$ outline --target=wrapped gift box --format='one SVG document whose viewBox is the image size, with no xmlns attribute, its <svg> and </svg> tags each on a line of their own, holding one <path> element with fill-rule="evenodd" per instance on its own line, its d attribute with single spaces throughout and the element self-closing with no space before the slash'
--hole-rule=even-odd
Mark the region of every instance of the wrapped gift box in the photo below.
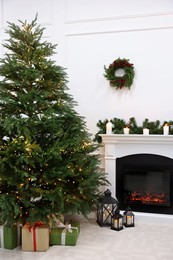
<svg viewBox="0 0 173 260">
<path fill-rule="evenodd" d="M 22 224 L 18 224 L 18 225 L 11 228 L 12 227 L 8 227 L 8 228 L 3 225 L 0 226 L 0 247 L 8 249 L 13 249 L 18 246 L 21 245 L 21 234 Z M 4 236 L 5 238 L 5 247 L 4 244 Z M 17 246 L 16 243 L 16 238 L 17 240 Z M 17 228 L 17 233 L 16 230 L 16 226 Z M 16 237 L 17 235 L 17 239 Z"/>
<path fill-rule="evenodd" d="M 7 249 L 11 249 L 11 250 L 17 247 L 18 245 L 18 236 L 17 225 L 15 225 L 10 227 L 6 226 L 3 226 L 2 230 L 1 228 L 1 233 L 2 247 L 3 247 Z"/>
<path fill-rule="evenodd" d="M 25 251 L 47 251 L 49 247 L 49 228 L 45 225 L 42 223 L 36 223 L 32 226 L 31 227 L 29 223 L 27 223 L 23 226 L 22 231 L 22 250 Z"/>
<path fill-rule="evenodd" d="M 77 242 L 78 236 L 80 232 L 80 223 L 76 221 L 71 223 L 69 227 L 69 225 L 64 225 L 64 227 L 57 227 L 51 228 L 50 235 L 50 245 L 62 245 L 71 246 L 75 246 Z"/>
</svg>

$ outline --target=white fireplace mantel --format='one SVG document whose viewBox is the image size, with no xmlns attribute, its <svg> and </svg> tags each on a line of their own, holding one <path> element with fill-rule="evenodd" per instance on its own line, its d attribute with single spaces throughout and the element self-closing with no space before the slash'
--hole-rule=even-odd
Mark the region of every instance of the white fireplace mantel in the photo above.
<svg viewBox="0 0 173 260">
<path fill-rule="evenodd" d="M 173 135 L 135 135 L 131 134 L 127 135 L 121 134 L 101 134 L 102 140 L 104 147 L 104 166 L 107 177 L 111 185 L 109 188 L 111 190 L 112 196 L 116 196 L 116 158 L 118 158 L 129 155 L 142 153 L 162 155 L 173 159 Z"/>
</svg>

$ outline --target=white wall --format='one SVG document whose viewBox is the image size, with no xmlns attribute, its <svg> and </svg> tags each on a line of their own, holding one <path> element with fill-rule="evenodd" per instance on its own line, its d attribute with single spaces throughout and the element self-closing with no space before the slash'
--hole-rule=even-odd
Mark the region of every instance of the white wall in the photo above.
<svg viewBox="0 0 173 260">
<path fill-rule="evenodd" d="M 47 40 L 58 44 L 56 59 L 57 63 L 68 69 L 70 92 L 78 103 L 77 111 L 86 118 L 87 126 L 90 132 L 94 134 L 98 131 L 96 124 L 100 119 L 118 117 L 127 120 L 131 117 L 134 116 L 139 124 L 146 118 L 150 120 L 160 119 L 161 122 L 165 120 L 173 120 L 173 107 L 172 103 L 173 89 L 173 67 L 172 63 L 173 57 L 173 0 L 120 0 L 48 0 L 50 1 L 42 0 L 0 0 L 0 11 L 1 15 L 0 24 L 2 39 L 4 38 L 4 30 L 7 26 L 6 21 L 17 22 L 18 19 L 31 21 L 35 16 L 38 11 L 38 22 L 47 28 L 45 36 Z M 129 59 L 134 65 L 136 74 L 133 85 L 130 90 L 122 90 L 117 91 L 109 86 L 109 82 L 104 77 L 104 65 L 107 66 L 119 57 Z M 0 52 L 2 55 L 3 51 L 1 46 Z"/>
</svg>

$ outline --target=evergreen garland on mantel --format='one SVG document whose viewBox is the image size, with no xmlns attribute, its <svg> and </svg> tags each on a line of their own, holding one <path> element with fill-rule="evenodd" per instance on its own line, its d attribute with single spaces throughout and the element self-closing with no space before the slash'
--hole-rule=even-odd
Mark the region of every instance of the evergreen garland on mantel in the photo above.
<svg viewBox="0 0 173 260">
<path fill-rule="evenodd" d="M 112 124 L 112 133 L 115 134 L 123 134 L 123 128 L 127 126 L 130 128 L 130 134 L 143 134 L 143 128 L 148 128 L 150 133 L 151 134 L 160 135 L 158 134 L 163 134 L 163 127 L 166 123 L 167 124 L 170 126 L 169 134 L 173 134 L 173 120 L 165 121 L 161 124 L 162 123 L 158 120 L 154 121 L 148 121 L 150 120 L 146 118 L 143 122 L 142 125 L 137 125 L 136 119 L 133 117 L 130 118 L 128 122 L 127 123 L 124 119 L 116 118 L 116 117 L 110 120 Z M 100 143 L 102 142 L 102 138 L 101 138 L 100 134 L 106 134 L 106 125 L 109 120 L 107 119 L 103 120 L 99 120 L 97 124 L 97 126 L 99 129 L 99 131 L 95 134 L 94 141 Z"/>
</svg>

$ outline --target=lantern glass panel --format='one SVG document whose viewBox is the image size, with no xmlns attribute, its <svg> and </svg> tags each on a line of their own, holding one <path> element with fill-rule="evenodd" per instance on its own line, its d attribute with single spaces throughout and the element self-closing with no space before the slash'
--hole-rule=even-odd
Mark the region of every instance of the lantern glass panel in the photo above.
<svg viewBox="0 0 173 260">
<path fill-rule="evenodd" d="M 103 223 L 111 224 L 111 216 L 113 205 L 112 205 L 107 204 L 103 205 Z"/>
</svg>

